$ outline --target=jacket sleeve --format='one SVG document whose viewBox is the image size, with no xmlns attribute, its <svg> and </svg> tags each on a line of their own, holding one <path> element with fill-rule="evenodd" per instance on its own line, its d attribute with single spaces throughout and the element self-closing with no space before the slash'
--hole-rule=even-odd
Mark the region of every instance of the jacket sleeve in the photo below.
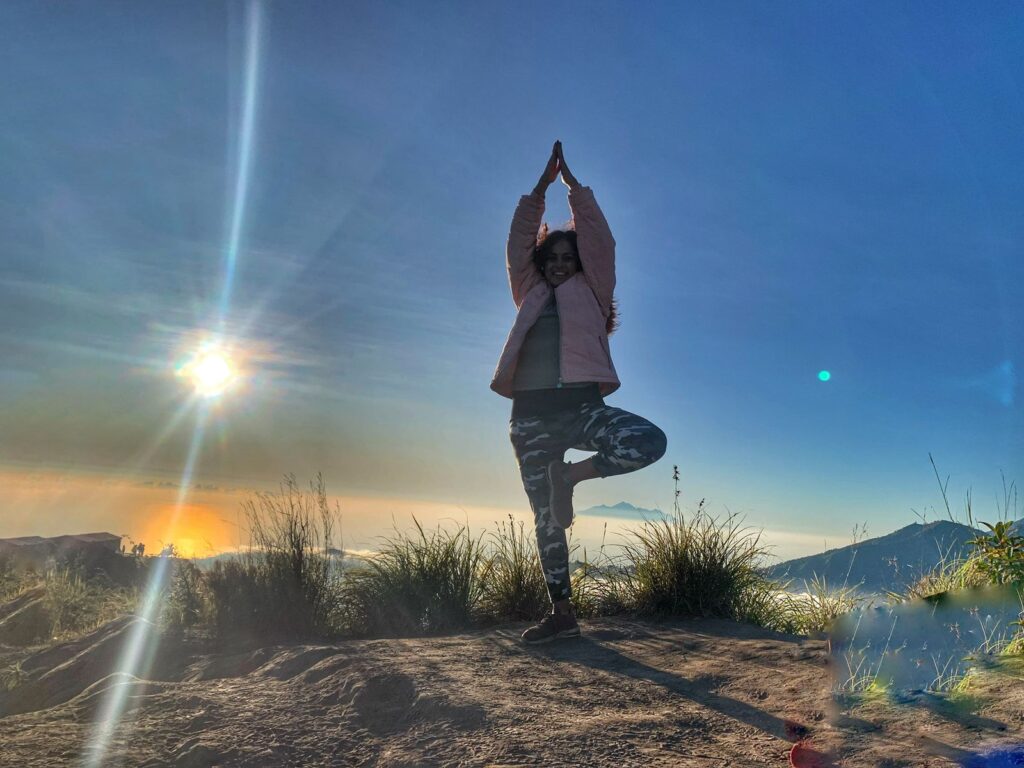
<svg viewBox="0 0 1024 768">
<path fill-rule="evenodd" d="M 514 303 L 518 309 L 526 295 L 537 283 L 543 279 L 533 262 L 533 254 L 546 203 L 542 196 L 532 194 L 521 197 L 512 220 L 506 248 L 506 260 L 510 287 Z"/>
<path fill-rule="evenodd" d="M 607 222 L 595 199 L 591 188 L 583 186 L 576 186 L 569 191 L 569 205 L 572 212 L 577 238 L 578 250 L 585 277 L 606 316 L 610 311 L 616 281 L 615 270 L 615 242 Z"/>
</svg>

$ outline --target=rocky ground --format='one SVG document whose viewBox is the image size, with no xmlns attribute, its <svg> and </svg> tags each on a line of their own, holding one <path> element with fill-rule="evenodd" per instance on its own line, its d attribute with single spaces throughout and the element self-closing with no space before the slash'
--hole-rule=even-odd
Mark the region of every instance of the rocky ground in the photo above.
<svg viewBox="0 0 1024 768">
<path fill-rule="evenodd" d="M 832 697 L 828 641 L 781 635 L 725 621 L 705 620 L 665 623 L 613 620 L 583 622 L 584 637 L 531 648 L 519 643 L 520 625 L 439 638 L 361 641 L 265 648 L 237 653 L 212 653 L 193 643 L 157 637 L 140 620 L 125 617 L 73 643 L 26 651 L 0 650 L 8 691 L 0 693 L 0 764 L 7 766 L 482 766 L 784 766 L 798 741 L 798 765 L 869 767 L 966 765 L 981 750 L 1024 742 L 1024 674 L 1007 670 L 982 677 L 959 703 L 924 694 L 839 701 Z M 102 755 L 89 750 L 99 742 L 96 727 L 117 692 L 125 703 L 119 724 Z M 149 662 L 142 677 L 114 674 L 130 641 Z"/>
</svg>

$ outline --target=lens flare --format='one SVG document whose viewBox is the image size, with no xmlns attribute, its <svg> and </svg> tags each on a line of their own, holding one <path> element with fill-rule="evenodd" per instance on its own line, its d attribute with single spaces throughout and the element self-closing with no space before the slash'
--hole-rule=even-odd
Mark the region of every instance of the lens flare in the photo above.
<svg viewBox="0 0 1024 768">
<path fill-rule="evenodd" d="M 242 117 L 233 203 L 226 254 L 224 281 L 219 310 L 221 331 L 226 322 L 230 306 L 238 257 L 244 224 L 255 137 L 255 118 L 258 92 L 262 10 L 259 3 L 251 2 L 248 7 L 244 93 L 242 105 Z"/>
<path fill-rule="evenodd" d="M 825 382 L 830 380 L 831 376 L 830 372 L 826 370 L 823 370 L 818 373 L 818 377 L 820 381 Z"/>
<path fill-rule="evenodd" d="M 106 764 L 106 754 L 111 741 L 120 728 L 123 736 L 131 725 L 123 719 L 128 698 L 149 672 L 159 644 L 159 635 L 155 628 L 164 602 L 170 570 L 170 551 L 165 551 L 151 566 L 147 584 L 135 619 L 127 629 L 127 634 L 115 667 L 110 677 L 110 686 L 105 694 L 93 725 L 93 729 L 84 751 L 84 768 L 100 768 Z M 175 518 L 186 501 L 200 450 L 208 413 L 208 408 L 200 407 L 175 506 Z"/>
<path fill-rule="evenodd" d="M 126 715 L 128 698 L 148 673 L 159 643 L 156 623 L 163 605 L 171 569 L 169 550 L 152 565 L 146 589 L 135 621 L 130 625 L 107 690 L 104 695 L 84 751 L 86 768 L 99 768 L 107 763 L 107 750 L 115 736 L 127 739 L 133 723 Z M 262 28 L 262 10 L 259 2 L 252 0 L 246 6 L 245 83 L 239 154 L 227 248 L 224 282 L 219 308 L 219 324 L 222 337 L 229 309 L 246 205 L 252 154 Z M 199 455 L 211 403 L 209 397 L 223 392 L 237 377 L 228 354 L 218 338 L 176 369 L 179 375 L 186 375 L 206 398 L 200 401 L 195 428 L 183 471 L 179 492 L 171 522 L 172 529 L 186 501 Z"/>
</svg>

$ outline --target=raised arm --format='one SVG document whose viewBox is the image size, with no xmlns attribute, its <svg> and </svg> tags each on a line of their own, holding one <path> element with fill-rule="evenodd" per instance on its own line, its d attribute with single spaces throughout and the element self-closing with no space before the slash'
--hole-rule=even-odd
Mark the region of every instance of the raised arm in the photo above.
<svg viewBox="0 0 1024 768">
<path fill-rule="evenodd" d="M 560 142 L 556 146 L 563 183 L 569 188 L 569 204 L 575 226 L 579 256 L 585 277 L 606 316 L 611 310 L 612 298 L 616 282 L 615 269 L 615 242 L 608 224 L 590 188 L 581 185 L 565 163 Z"/>
<path fill-rule="evenodd" d="M 533 262 L 533 254 L 545 207 L 544 197 L 548 186 L 557 178 L 559 169 L 558 160 L 559 144 L 556 142 L 545 168 L 532 193 L 521 197 L 512 220 L 506 250 L 506 260 L 510 287 L 514 303 L 518 309 L 529 290 L 544 279 Z"/>
</svg>

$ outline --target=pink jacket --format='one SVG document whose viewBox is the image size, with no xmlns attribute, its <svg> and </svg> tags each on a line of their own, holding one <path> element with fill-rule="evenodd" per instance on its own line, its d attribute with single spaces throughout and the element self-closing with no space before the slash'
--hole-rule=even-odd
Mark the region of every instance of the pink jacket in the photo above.
<svg viewBox="0 0 1024 768">
<path fill-rule="evenodd" d="M 602 396 L 619 389 L 620 383 L 611 359 L 605 327 L 615 285 L 615 241 L 590 187 L 576 186 L 569 191 L 569 203 L 576 231 L 579 256 L 583 269 L 553 289 L 536 268 L 532 257 L 545 206 L 544 197 L 532 194 L 521 197 L 512 221 L 506 250 L 507 266 L 512 297 L 518 311 L 515 321 L 506 341 L 490 385 L 492 390 L 508 398 L 513 398 L 513 380 L 520 350 L 526 335 L 549 300 L 554 289 L 560 324 L 560 383 L 598 382 Z"/>
</svg>

